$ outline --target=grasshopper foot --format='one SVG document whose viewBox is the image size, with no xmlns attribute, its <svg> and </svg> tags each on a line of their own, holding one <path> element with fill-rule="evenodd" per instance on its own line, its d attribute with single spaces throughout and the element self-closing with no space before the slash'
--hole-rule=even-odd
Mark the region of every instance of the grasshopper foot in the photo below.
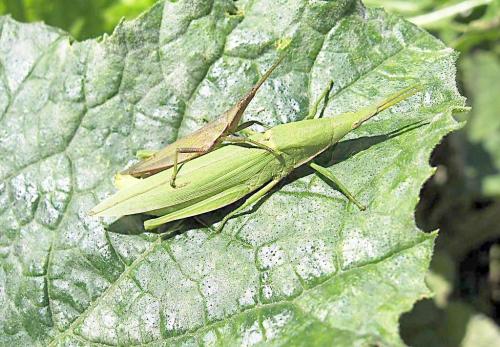
<svg viewBox="0 0 500 347">
<path fill-rule="evenodd" d="M 357 205 L 358 207 L 361 211 L 364 211 L 368 208 L 364 205 L 360 204 Z"/>
<path fill-rule="evenodd" d="M 215 232 L 216 234 L 220 233 L 225 225 L 229 218 L 226 218 L 229 216 L 227 216 L 223 218 L 219 225 L 215 228 Z"/>
<path fill-rule="evenodd" d="M 186 186 L 190 184 L 190 182 L 186 182 L 179 184 L 178 184 L 174 181 L 176 180 L 170 181 L 170 186 L 175 189 L 176 188 L 181 188 Z"/>
</svg>

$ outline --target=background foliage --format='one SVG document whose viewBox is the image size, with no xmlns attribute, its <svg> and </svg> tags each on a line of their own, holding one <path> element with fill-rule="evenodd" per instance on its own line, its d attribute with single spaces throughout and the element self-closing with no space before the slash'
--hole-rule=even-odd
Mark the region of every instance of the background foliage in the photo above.
<svg viewBox="0 0 500 347">
<path fill-rule="evenodd" d="M 155 0 L 0 0 L 0 13 L 5 14 L 10 14 L 14 19 L 25 22 L 43 21 L 47 24 L 61 28 L 71 33 L 75 39 L 80 40 L 98 36 L 104 33 L 111 33 L 122 17 L 127 18 L 132 18 L 138 15 L 157 1 Z"/>
<path fill-rule="evenodd" d="M 374 0 L 366 0 L 367 5 L 380 6 L 406 17 L 425 28 L 460 52 L 458 81 L 472 108 L 471 112 L 459 116 L 469 121 L 465 128 L 448 136 L 444 142 L 435 150 L 432 162 L 439 167 L 435 176 L 427 183 L 422 192 L 417 216 L 420 226 L 425 230 L 441 229 L 428 281 L 436 293 L 434 300 L 426 300 L 416 305 L 412 313 L 403 316 L 402 329 L 405 340 L 412 345 L 461 346 L 487 346 L 500 344 L 499 322 L 500 294 L 500 101 L 500 6 L 499 0 L 445 1 L 426 0 L 409 2 Z"/>
<path fill-rule="evenodd" d="M 413 20 L 461 52 L 459 81 L 473 109 L 471 113 L 458 116 L 470 121 L 462 131 L 451 135 L 434 151 L 433 164 L 439 166 L 436 174 L 423 189 L 417 215 L 419 226 L 425 230 L 441 229 L 428 283 L 436 293 L 435 299 L 423 301 L 401 320 L 403 338 L 410 345 L 463 346 L 491 345 L 499 340 L 497 321 L 500 296 L 500 247 L 498 243 L 500 236 L 500 126 L 498 89 L 500 48 L 499 43 L 499 1 L 444 1 L 426 0 L 416 1 L 366 0 L 368 6 L 380 6 Z M 112 31 L 122 16 L 134 17 L 155 1 L 99 0 L 85 1 L 1 0 L 0 10 L 24 22 L 41 20 L 69 31 L 79 40 Z"/>
</svg>

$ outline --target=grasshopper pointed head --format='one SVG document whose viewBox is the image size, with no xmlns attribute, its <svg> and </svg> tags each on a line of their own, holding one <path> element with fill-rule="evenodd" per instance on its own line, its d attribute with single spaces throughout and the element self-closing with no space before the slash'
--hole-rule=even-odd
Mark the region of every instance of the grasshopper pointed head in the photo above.
<svg viewBox="0 0 500 347">
<path fill-rule="evenodd" d="M 352 130 L 358 127 L 366 121 L 379 113 L 396 104 L 410 97 L 424 88 L 421 84 L 414 84 L 389 96 L 389 97 L 375 104 L 373 104 L 359 111 L 352 114 L 352 122 Z"/>
<path fill-rule="evenodd" d="M 347 112 L 337 116 L 338 117 L 333 117 L 334 122 L 333 125 L 335 131 L 332 140 L 332 144 L 336 143 L 348 133 L 357 128 L 365 122 L 384 110 L 408 98 L 422 89 L 421 84 L 415 84 L 391 95 L 387 98 L 379 102 L 370 105 L 355 112 Z"/>
</svg>

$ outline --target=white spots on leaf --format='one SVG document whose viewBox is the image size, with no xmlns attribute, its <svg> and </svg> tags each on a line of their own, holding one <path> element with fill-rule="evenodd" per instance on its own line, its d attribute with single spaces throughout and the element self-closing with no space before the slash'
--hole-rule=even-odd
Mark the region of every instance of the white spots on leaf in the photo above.
<svg viewBox="0 0 500 347">
<path fill-rule="evenodd" d="M 53 204 L 52 200 L 46 196 L 42 201 L 40 205 L 39 212 L 38 220 L 43 224 L 47 226 L 56 226 L 57 223 L 63 214 L 61 212 L 64 205 L 60 204 Z"/>
<path fill-rule="evenodd" d="M 227 92 L 233 90 L 238 83 L 241 79 L 240 75 L 241 76 L 245 76 L 245 73 L 248 68 L 248 64 L 238 65 L 235 71 L 233 66 L 230 66 L 230 72 L 228 72 L 228 66 L 220 64 L 215 64 L 210 72 L 210 76 L 216 81 L 216 85 L 219 90 Z M 202 87 L 208 87 L 205 83 Z"/>
<path fill-rule="evenodd" d="M 203 335 L 202 340 L 204 346 L 215 346 L 217 342 L 217 336 L 215 332 L 216 331 L 211 330 L 209 331 Z"/>
<path fill-rule="evenodd" d="M 184 102 L 172 92 L 167 84 L 162 83 L 157 86 L 153 87 L 137 104 L 135 107 L 135 114 L 142 117 L 146 116 L 164 123 L 161 130 L 164 134 L 168 130 L 163 127 L 172 127 L 174 122 L 182 115 L 184 108 Z M 150 130 L 155 130 L 154 128 Z"/>
<path fill-rule="evenodd" d="M 288 282 L 284 284 L 282 289 L 284 294 L 289 297 L 295 294 L 296 290 L 296 288 L 293 284 L 292 282 Z"/>
<path fill-rule="evenodd" d="M 271 299 L 273 295 L 273 291 L 270 285 L 269 284 L 265 284 L 262 289 L 262 294 L 265 299 L 269 300 Z"/>
<path fill-rule="evenodd" d="M 432 91 L 428 90 L 425 90 L 423 100 L 424 105 L 427 106 L 431 106 L 432 104 L 433 99 L 432 96 Z"/>
<path fill-rule="evenodd" d="M 246 30 L 236 29 L 228 38 L 226 42 L 225 49 L 229 54 L 237 54 L 241 51 L 254 51 L 258 50 L 273 39 L 272 35 L 261 30 L 256 31 L 252 30 L 251 32 Z"/>
<path fill-rule="evenodd" d="M 202 294 L 206 301 L 206 305 L 209 316 L 213 319 L 223 319 L 225 311 L 229 308 L 229 310 L 234 311 L 236 307 L 232 307 L 226 303 L 222 294 L 223 292 L 221 287 L 225 284 L 224 283 L 217 282 L 215 278 L 207 278 L 201 282 L 201 288 Z M 226 285 L 230 284 L 228 283 Z"/>
<path fill-rule="evenodd" d="M 327 318 L 330 313 L 329 310 L 326 305 L 323 307 L 319 307 L 315 312 L 315 316 L 321 321 L 326 321 Z M 341 299 L 338 301 L 342 301 L 342 299 Z"/>
<path fill-rule="evenodd" d="M 199 88 L 198 93 L 199 95 L 205 98 L 208 98 L 212 96 L 212 91 L 209 87 L 208 85 L 204 84 Z"/>
<path fill-rule="evenodd" d="M 70 75 L 64 82 L 64 90 L 67 98 L 72 101 L 77 101 L 81 99 L 83 95 L 83 77 L 78 75 Z"/>
<path fill-rule="evenodd" d="M 283 300 L 287 300 L 300 294 L 303 289 L 299 279 L 292 266 L 292 265 L 287 262 L 280 266 L 275 267 L 261 273 L 261 296 L 260 301 L 263 303 L 278 302 Z"/>
<path fill-rule="evenodd" d="M 274 91 L 273 95 L 277 95 L 281 97 L 275 97 L 273 100 L 275 111 L 278 116 L 281 123 L 285 123 L 289 122 L 293 120 L 297 120 L 297 115 L 300 113 L 301 109 L 299 101 L 295 98 L 289 95 L 297 95 L 297 90 L 291 90 L 291 88 L 294 88 L 294 83 L 297 83 L 298 75 L 287 75 L 280 78 L 276 78 L 271 81 L 273 91 Z"/>
<path fill-rule="evenodd" d="M 42 190 L 47 191 L 52 191 L 56 189 L 56 183 L 53 177 L 51 176 L 45 176 L 40 183 Z"/>
<path fill-rule="evenodd" d="M 49 227 L 56 227 L 69 200 L 71 188 L 71 181 L 67 173 L 69 169 L 69 164 L 66 157 L 62 156 L 51 157 L 48 161 L 43 163 L 40 167 L 38 181 L 39 179 L 39 190 L 43 193 L 43 197 L 37 210 L 36 220 Z"/>
<path fill-rule="evenodd" d="M 393 198 L 399 200 L 403 201 L 410 195 L 407 193 L 411 192 L 411 189 L 413 185 L 413 182 L 408 179 L 401 182 L 392 190 Z"/>
<path fill-rule="evenodd" d="M 138 285 L 140 290 L 143 291 L 148 291 L 149 289 L 150 278 L 154 278 L 154 269 L 150 268 L 152 267 L 145 264 L 140 266 L 133 276 L 136 284 Z"/>
<path fill-rule="evenodd" d="M 98 340 L 98 341 L 115 344 L 117 341 L 118 336 L 117 335 L 116 326 L 119 318 L 116 313 L 111 308 L 103 306 L 97 309 L 97 314 L 93 314 L 85 319 L 80 329 L 84 336 L 88 339 L 92 341 Z"/>
<path fill-rule="evenodd" d="M 242 329 L 241 333 L 242 337 L 241 346 L 252 346 L 264 340 L 264 337 L 257 322 L 255 322 L 249 327 L 245 327 L 247 328 Z"/>
<path fill-rule="evenodd" d="M 126 336 L 127 340 L 132 341 L 141 341 L 141 333 L 139 324 L 136 320 L 132 322 L 132 319 L 134 319 L 134 317 L 130 317 L 129 316 L 127 324 L 122 328 L 126 331 L 125 332 L 124 336 Z"/>
<path fill-rule="evenodd" d="M 404 34 L 402 33 L 400 29 L 401 29 L 397 24 L 393 29 L 391 37 L 395 39 L 401 46 L 406 47 L 406 42 Z"/>
<path fill-rule="evenodd" d="M 408 99 L 398 103 L 397 104 L 392 106 L 389 110 L 385 111 L 390 114 L 388 118 L 392 120 L 396 116 L 402 114 L 409 114 L 413 109 L 413 112 L 416 108 L 420 107 L 421 100 L 421 96 L 419 95 L 414 95 Z M 378 117 L 381 118 L 383 117 Z"/>
<path fill-rule="evenodd" d="M 9 196 L 8 198 L 8 196 L 5 182 L 0 182 L 0 212 L 4 211 L 6 208 L 10 206 Z"/>
<path fill-rule="evenodd" d="M 12 210 L 13 213 L 22 225 L 31 222 L 40 197 L 36 183 L 34 182 L 34 178 L 24 174 L 20 174 L 11 180 L 9 186 Z"/>
<path fill-rule="evenodd" d="M 181 95 L 187 95 L 188 92 L 185 80 L 189 80 L 188 76 L 190 75 L 190 70 L 184 61 L 180 61 L 176 64 L 170 66 L 169 76 L 168 80 L 171 90 L 179 91 Z"/>
<path fill-rule="evenodd" d="M 31 205 L 35 203 L 39 197 L 38 190 L 34 182 L 27 178 L 24 174 L 20 174 L 11 180 L 11 186 L 13 189 L 14 195 L 14 199 L 23 201 Z"/>
<path fill-rule="evenodd" d="M 139 320 L 142 334 L 145 335 L 141 340 L 144 341 L 148 341 L 156 339 L 160 337 L 160 317 L 159 313 L 160 309 L 160 304 L 158 300 L 149 295 L 145 295 L 137 302 L 138 310 L 140 313 Z"/>
<path fill-rule="evenodd" d="M 19 34 L 20 33 L 15 34 L 10 30 L 15 27 L 7 24 L 3 27 L 3 35 L 8 41 L 2 39 L 2 54 L 4 69 L 3 69 L 8 81 L 9 88 L 12 92 L 16 91 L 19 86 L 28 74 L 34 63 L 38 57 L 43 52 L 34 45 L 32 40 L 27 40 L 27 37 L 22 37 L 29 33 L 28 32 Z M 28 29 L 27 31 L 33 31 Z M 8 53 L 4 50 L 8 50 Z"/>
<path fill-rule="evenodd" d="M 102 181 L 103 177 L 102 172 L 108 172 L 109 168 L 109 164 L 107 159 L 99 155 L 94 157 L 84 157 L 76 159 L 74 163 L 75 177 L 76 185 L 76 189 L 81 191 L 85 190 L 89 190 L 95 187 Z"/>
<path fill-rule="evenodd" d="M 243 308 L 246 308 L 254 306 L 256 304 L 256 300 L 255 302 L 257 291 L 255 287 L 250 287 L 245 290 L 243 294 L 238 300 L 239 305 Z"/>
<path fill-rule="evenodd" d="M 294 257 L 294 262 L 296 262 L 296 270 L 298 274 L 303 280 L 308 281 L 325 276 L 330 275 L 336 271 L 334 260 L 334 255 L 332 254 L 332 250 L 327 247 L 323 240 L 316 240 L 312 241 L 307 241 L 303 244 L 297 247 Z"/>
<path fill-rule="evenodd" d="M 177 313 L 174 311 L 166 311 L 165 314 L 165 320 L 166 318 L 165 327 L 166 329 L 171 331 L 177 329 L 179 324 L 178 325 L 177 318 Z"/>
<path fill-rule="evenodd" d="M 192 230 L 177 236 L 169 246 L 171 253 L 177 264 L 187 276 L 197 283 L 201 301 L 204 303 L 207 321 L 211 322 L 226 318 L 244 308 L 254 306 L 257 300 L 258 286 L 258 274 L 254 262 L 254 251 L 236 242 L 230 243 L 223 237 L 208 238 L 206 233 L 200 230 Z M 232 258 L 228 258 L 227 254 L 232 254 Z"/>
<path fill-rule="evenodd" d="M 88 105 L 93 106 L 101 104 L 110 99 L 117 94 L 119 87 L 121 83 L 125 60 L 122 54 L 112 49 L 117 47 L 95 44 L 89 54 L 87 65 L 85 87 L 86 100 Z"/>
<path fill-rule="evenodd" d="M 269 269 L 283 264 L 286 259 L 286 255 L 284 251 L 278 245 L 274 244 L 269 246 L 263 246 L 258 252 L 258 261 L 262 269 Z"/>
<path fill-rule="evenodd" d="M 140 132 L 139 136 L 144 132 L 151 131 L 151 129 L 161 128 L 165 126 L 160 120 L 149 117 L 144 114 L 145 113 L 137 112 L 136 111 L 134 121 L 134 129 Z M 158 146 L 157 139 L 153 139 L 148 137 L 139 139 L 133 142 L 140 142 L 144 148 L 153 148 L 154 146 Z"/>
<path fill-rule="evenodd" d="M 293 319 L 293 315 L 291 311 L 286 310 L 279 313 L 265 319 L 264 319 L 262 324 L 264 328 L 266 335 L 267 339 L 269 340 L 273 339 L 277 337 L 281 329 Z"/>
<path fill-rule="evenodd" d="M 343 266 L 347 267 L 356 262 L 361 258 L 365 258 L 369 259 L 373 257 L 376 253 L 373 242 L 368 238 L 363 237 L 360 233 L 353 230 L 351 231 L 352 235 L 344 239 L 342 250 L 343 258 Z"/>
<path fill-rule="evenodd" d="M 71 191 L 71 181 L 69 177 L 62 177 L 57 180 L 57 185 L 62 191 L 67 192 Z"/>
<path fill-rule="evenodd" d="M 200 326 L 204 319 L 204 310 L 203 299 L 200 294 L 196 283 L 187 278 L 180 270 L 179 266 L 161 246 L 157 251 L 148 256 L 132 274 L 134 281 L 138 286 L 138 290 L 145 293 L 161 301 L 161 305 L 158 309 L 161 319 L 162 329 L 166 335 L 171 336 L 178 335 L 186 331 Z M 125 297 L 124 301 L 128 301 Z"/>
<path fill-rule="evenodd" d="M 75 318 L 79 316 L 80 312 L 79 312 L 71 306 L 65 304 L 60 301 L 56 300 L 52 300 L 51 305 L 52 320 L 59 326 L 66 326 L 70 324 Z"/>
<path fill-rule="evenodd" d="M 3 82 L 5 81 L 0 81 L 0 114 L 4 114 L 4 113 L 7 108 L 9 104 L 10 99 L 9 96 L 9 91 L 7 87 Z"/>
<path fill-rule="evenodd" d="M 118 318 L 116 314 L 110 310 L 108 309 L 104 309 L 103 312 L 102 319 L 101 319 L 103 327 L 107 329 L 112 329 L 116 326 Z"/>
<path fill-rule="evenodd" d="M 222 319 L 236 312 L 244 305 L 251 305 L 254 300 L 256 289 L 242 289 L 246 286 L 254 284 L 256 279 L 247 275 L 241 277 L 232 271 L 231 276 L 226 273 L 223 274 L 219 272 L 216 276 L 212 275 L 202 280 L 200 284 L 200 290 L 205 302 L 208 318 L 210 321 Z"/>
<path fill-rule="evenodd" d="M 84 205 L 77 211 L 78 218 L 82 223 L 86 229 L 86 230 L 94 232 L 91 234 L 101 234 L 104 230 L 104 228 L 102 224 L 99 219 L 99 218 L 92 216 L 90 216 L 88 212 L 89 208 Z"/>
<path fill-rule="evenodd" d="M 120 234 L 113 232 L 109 232 L 108 236 L 115 250 L 124 261 L 128 264 L 132 263 L 139 255 L 145 252 L 150 245 L 150 241 L 142 237 L 142 235 L 126 235 Z"/>
</svg>

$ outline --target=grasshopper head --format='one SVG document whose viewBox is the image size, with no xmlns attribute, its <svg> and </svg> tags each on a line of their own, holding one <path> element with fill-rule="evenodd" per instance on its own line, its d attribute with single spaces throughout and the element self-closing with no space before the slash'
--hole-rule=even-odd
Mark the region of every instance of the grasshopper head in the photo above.
<svg viewBox="0 0 500 347">
<path fill-rule="evenodd" d="M 419 84 L 415 84 L 391 95 L 387 98 L 375 104 L 370 105 L 367 107 L 362 109 L 354 114 L 353 119 L 352 129 L 359 127 L 363 123 L 379 113 L 392 106 L 408 98 L 416 93 L 421 90 L 422 90 L 423 86 Z"/>
</svg>

